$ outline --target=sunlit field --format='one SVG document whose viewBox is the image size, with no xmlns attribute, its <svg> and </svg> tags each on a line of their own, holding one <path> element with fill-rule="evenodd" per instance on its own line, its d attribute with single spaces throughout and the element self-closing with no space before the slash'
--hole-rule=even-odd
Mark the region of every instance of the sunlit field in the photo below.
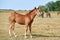
<svg viewBox="0 0 60 40">
<path fill-rule="evenodd" d="M 15 38 L 14 36 L 10 37 L 8 32 L 9 30 L 9 18 L 10 12 L 4 13 L 5 12 L 2 13 L 1 11 L 0 16 L 0 40 L 60 40 L 60 15 L 57 15 L 57 12 L 51 12 L 51 18 L 46 17 L 46 15 L 44 15 L 44 18 L 43 18 L 36 16 L 32 25 L 32 32 L 33 38 L 30 38 L 29 34 L 29 30 L 27 33 L 27 37 L 29 38 L 25 39 L 24 37 L 25 29 L 25 25 L 21 25 L 16 23 L 15 27 L 15 31 L 18 36 Z M 22 13 L 20 14 L 25 14 L 23 13 Z"/>
</svg>

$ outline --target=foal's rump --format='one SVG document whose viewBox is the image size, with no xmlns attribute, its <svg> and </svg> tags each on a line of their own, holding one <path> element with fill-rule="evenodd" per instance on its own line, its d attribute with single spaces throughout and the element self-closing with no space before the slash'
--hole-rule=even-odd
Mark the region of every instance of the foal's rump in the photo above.
<svg viewBox="0 0 60 40">
<path fill-rule="evenodd" d="M 9 19 L 10 22 L 14 22 L 15 21 L 16 13 L 15 14 L 14 12 L 10 14 Z"/>
</svg>

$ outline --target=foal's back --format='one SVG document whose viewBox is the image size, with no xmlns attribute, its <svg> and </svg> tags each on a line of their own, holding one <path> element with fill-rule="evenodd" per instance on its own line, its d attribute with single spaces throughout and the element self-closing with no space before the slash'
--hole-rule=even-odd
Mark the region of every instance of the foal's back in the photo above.
<svg viewBox="0 0 60 40">
<path fill-rule="evenodd" d="M 21 24 L 25 24 L 25 15 L 24 15 L 14 12 L 13 14 L 12 12 L 9 18 L 10 21 L 13 22 Z"/>
</svg>

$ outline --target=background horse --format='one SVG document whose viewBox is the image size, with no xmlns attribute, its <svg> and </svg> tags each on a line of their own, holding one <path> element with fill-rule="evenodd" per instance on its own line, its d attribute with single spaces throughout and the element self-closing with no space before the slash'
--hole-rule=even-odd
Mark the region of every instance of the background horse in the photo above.
<svg viewBox="0 0 60 40">
<path fill-rule="evenodd" d="M 60 10 L 58 13 L 57 11 L 57 15 L 59 15 L 60 14 Z"/>
<path fill-rule="evenodd" d="M 42 16 L 40 17 L 44 18 L 44 12 L 40 12 L 39 17 Z"/>
<path fill-rule="evenodd" d="M 51 18 L 51 16 L 50 12 L 46 12 L 46 16 Z"/>
<path fill-rule="evenodd" d="M 11 30 L 16 38 L 16 36 L 17 36 L 14 31 L 15 26 L 15 22 L 16 23 L 23 25 L 26 25 L 25 30 L 25 38 L 27 38 L 26 33 L 29 27 L 29 29 L 31 38 L 32 38 L 31 27 L 31 25 L 35 17 L 38 13 L 40 13 L 38 9 L 38 8 L 35 7 L 35 8 L 28 13 L 24 15 L 17 13 L 16 11 L 12 13 L 11 14 L 9 17 L 10 25 L 9 34 L 11 37 Z"/>
</svg>

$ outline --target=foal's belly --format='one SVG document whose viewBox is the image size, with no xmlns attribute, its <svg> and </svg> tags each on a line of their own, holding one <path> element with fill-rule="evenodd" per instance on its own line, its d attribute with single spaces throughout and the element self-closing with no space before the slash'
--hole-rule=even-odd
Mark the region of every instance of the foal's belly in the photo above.
<svg viewBox="0 0 60 40">
<path fill-rule="evenodd" d="M 16 23 L 19 23 L 17 24 L 25 25 L 25 21 L 20 21 Z"/>
<path fill-rule="evenodd" d="M 23 18 L 17 18 L 16 21 L 16 23 L 20 24 L 25 25 L 25 19 Z"/>
</svg>

